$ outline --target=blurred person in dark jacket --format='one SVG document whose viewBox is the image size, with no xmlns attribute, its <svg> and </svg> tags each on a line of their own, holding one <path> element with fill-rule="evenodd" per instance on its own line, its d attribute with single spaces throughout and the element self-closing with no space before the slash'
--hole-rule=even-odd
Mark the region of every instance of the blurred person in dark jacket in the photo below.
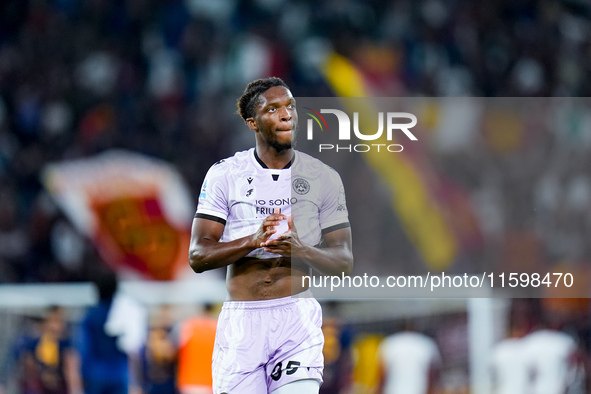
<svg viewBox="0 0 591 394">
<path fill-rule="evenodd" d="M 148 329 L 148 333 L 147 338 L 140 355 L 141 363 L 141 383 L 144 394 L 173 394 L 177 393 L 176 385 L 175 381 L 177 372 L 177 350 L 175 345 L 170 337 L 174 325 L 171 315 L 171 309 L 170 305 L 164 305 L 158 309 L 156 315 L 152 320 Z"/>
<path fill-rule="evenodd" d="M 104 271 L 95 276 L 94 280 L 99 296 L 99 303 L 90 309 L 80 324 L 77 343 L 81 359 L 81 367 L 85 394 L 126 394 L 130 385 L 130 374 L 129 357 L 118 345 L 118 337 L 108 334 L 105 328 L 118 286 L 116 275 L 110 271 Z"/>
</svg>

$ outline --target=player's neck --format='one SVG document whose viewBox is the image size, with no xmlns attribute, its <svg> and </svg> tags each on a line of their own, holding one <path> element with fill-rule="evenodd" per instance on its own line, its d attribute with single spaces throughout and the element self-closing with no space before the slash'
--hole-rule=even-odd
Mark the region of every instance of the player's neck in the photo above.
<svg viewBox="0 0 591 394">
<path fill-rule="evenodd" d="M 259 159 L 265 164 L 267 168 L 272 169 L 282 169 L 286 167 L 291 161 L 293 157 L 293 149 L 289 149 L 283 150 L 279 152 L 271 147 L 266 147 L 262 148 L 257 145 L 256 149 L 256 153 Z"/>
</svg>

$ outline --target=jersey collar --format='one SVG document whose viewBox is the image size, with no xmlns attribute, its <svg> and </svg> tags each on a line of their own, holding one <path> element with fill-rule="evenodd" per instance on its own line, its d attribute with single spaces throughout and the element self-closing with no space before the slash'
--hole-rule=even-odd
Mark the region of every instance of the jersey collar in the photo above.
<svg viewBox="0 0 591 394">
<path fill-rule="evenodd" d="M 256 148 L 253 149 L 254 155 L 254 157 L 259 164 L 260 164 L 262 168 L 267 169 L 268 169 L 268 166 L 261 160 L 256 151 Z M 292 152 L 294 153 L 291 160 L 289 161 L 283 169 L 287 169 L 290 168 L 295 158 L 295 150 Z"/>
</svg>

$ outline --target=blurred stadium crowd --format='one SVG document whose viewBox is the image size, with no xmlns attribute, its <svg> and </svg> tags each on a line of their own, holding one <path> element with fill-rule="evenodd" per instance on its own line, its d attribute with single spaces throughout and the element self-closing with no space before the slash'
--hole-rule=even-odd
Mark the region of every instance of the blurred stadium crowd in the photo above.
<svg viewBox="0 0 591 394">
<path fill-rule="evenodd" d="M 0 282 L 35 282 L 85 280 L 85 267 L 97 261 L 88 243 L 76 235 L 44 193 L 39 180 L 40 171 L 47 162 L 87 156 L 116 146 L 163 158 L 178 167 L 196 195 L 206 169 L 212 163 L 250 145 L 251 139 L 235 113 L 235 99 L 248 81 L 261 76 L 276 75 L 286 80 L 296 96 L 333 96 L 318 68 L 327 53 L 335 51 L 352 60 L 365 76 L 376 96 L 590 96 L 589 72 L 589 8 L 574 1 L 551 2 L 522 0 L 480 3 L 468 1 L 314 1 L 252 0 L 85 1 L 73 0 L 2 1 L 0 31 Z M 546 248 L 531 247 L 541 253 L 552 252 L 553 258 L 588 259 L 591 251 L 580 235 L 588 234 L 591 187 L 585 174 L 589 166 L 589 133 L 556 133 L 550 130 L 529 130 L 520 136 L 500 132 L 475 139 L 468 151 L 432 151 L 435 162 L 472 190 L 486 191 L 477 195 L 489 206 L 483 227 L 498 238 L 513 230 L 541 228 L 534 238 L 529 233 L 516 243 L 534 244 L 540 238 Z M 589 122 L 585 112 L 578 122 Z"/>
</svg>

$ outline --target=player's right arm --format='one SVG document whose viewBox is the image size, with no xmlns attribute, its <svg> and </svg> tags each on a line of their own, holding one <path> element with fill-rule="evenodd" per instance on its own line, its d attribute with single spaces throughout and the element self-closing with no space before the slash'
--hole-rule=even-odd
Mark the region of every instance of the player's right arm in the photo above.
<svg viewBox="0 0 591 394">
<path fill-rule="evenodd" d="M 266 241 L 270 236 L 276 232 L 275 226 L 279 225 L 279 221 L 286 219 L 285 215 L 274 213 L 265 218 L 255 233 L 247 236 L 229 241 L 220 242 L 230 211 L 229 207 L 231 203 L 229 196 L 232 192 L 232 180 L 228 179 L 228 174 L 233 172 L 228 161 L 222 160 L 211 167 L 206 175 L 200 193 L 197 210 L 192 226 L 189 254 L 190 265 L 195 272 L 199 273 L 213 269 L 227 266 L 234 263 L 252 251 L 260 247 L 262 242 Z"/>
<path fill-rule="evenodd" d="M 190 264 L 193 270 L 198 273 L 213 269 L 227 266 L 237 261 L 255 249 L 260 248 L 262 243 L 269 239 L 276 231 L 276 226 L 278 226 L 281 220 L 285 220 L 286 216 L 278 213 L 274 213 L 266 217 L 261 225 L 255 233 L 229 242 L 219 242 L 224 230 L 225 225 L 217 221 L 201 218 L 196 218 L 193 220 L 189 255 Z"/>
</svg>

